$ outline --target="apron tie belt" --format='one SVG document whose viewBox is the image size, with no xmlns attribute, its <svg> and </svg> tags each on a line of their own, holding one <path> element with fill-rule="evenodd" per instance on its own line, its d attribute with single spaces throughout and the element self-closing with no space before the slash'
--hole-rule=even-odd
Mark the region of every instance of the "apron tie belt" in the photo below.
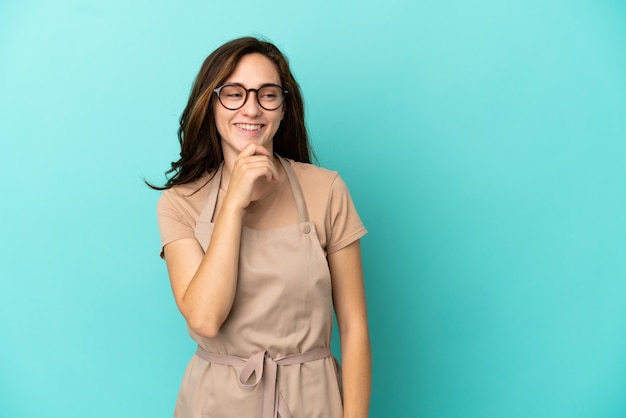
<svg viewBox="0 0 626 418">
<path fill-rule="evenodd" d="M 210 353 L 198 345 L 196 355 L 211 363 L 234 366 L 244 366 L 240 374 L 240 380 L 241 388 L 246 391 L 251 391 L 258 387 L 256 414 L 254 418 L 276 418 L 278 413 L 281 418 L 293 418 L 286 402 L 277 389 L 278 366 L 283 366 L 304 363 L 329 357 L 332 355 L 329 347 L 319 348 L 303 353 L 297 353 L 273 360 L 267 351 L 261 351 L 254 354 L 247 359 L 224 354 Z M 254 380 L 250 382 L 254 373 Z"/>
</svg>

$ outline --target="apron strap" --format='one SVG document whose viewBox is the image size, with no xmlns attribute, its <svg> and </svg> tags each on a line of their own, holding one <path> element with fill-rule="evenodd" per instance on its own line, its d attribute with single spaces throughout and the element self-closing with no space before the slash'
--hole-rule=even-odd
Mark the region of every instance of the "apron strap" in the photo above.
<svg viewBox="0 0 626 418">
<path fill-rule="evenodd" d="M 201 211 L 198 220 L 198 224 L 200 221 L 207 222 L 212 222 L 217 202 L 217 198 L 221 183 L 221 176 L 224 163 L 222 162 L 215 173 L 209 181 L 209 185 L 208 196 L 205 205 Z"/>
<path fill-rule="evenodd" d="M 309 217 L 307 207 L 305 202 L 304 197 L 300 184 L 294 171 L 290 163 L 281 157 L 277 156 L 283 167 L 284 168 L 290 182 L 293 194 L 298 211 L 300 223 L 305 222 L 309 222 Z"/>
</svg>

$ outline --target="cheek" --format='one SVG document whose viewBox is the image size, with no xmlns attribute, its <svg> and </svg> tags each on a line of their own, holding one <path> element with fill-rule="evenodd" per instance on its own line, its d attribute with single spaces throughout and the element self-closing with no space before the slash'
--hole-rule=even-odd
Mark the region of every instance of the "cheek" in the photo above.
<svg viewBox="0 0 626 418">
<path fill-rule="evenodd" d="M 213 112 L 213 116 L 214 122 L 218 130 L 219 131 L 227 126 L 228 126 L 228 115 L 224 114 L 221 110 L 214 107 Z"/>
<path fill-rule="evenodd" d="M 215 130 L 220 140 L 228 136 L 228 130 L 227 132 L 228 125 L 223 123 L 218 120 L 220 119 L 216 119 L 215 122 Z"/>
</svg>

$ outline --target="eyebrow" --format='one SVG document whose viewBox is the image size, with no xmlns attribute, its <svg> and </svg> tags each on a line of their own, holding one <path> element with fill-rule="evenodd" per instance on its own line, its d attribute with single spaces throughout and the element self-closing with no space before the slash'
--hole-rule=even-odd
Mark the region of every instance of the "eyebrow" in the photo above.
<svg viewBox="0 0 626 418">
<path fill-rule="evenodd" d="M 256 89 L 269 85 L 281 86 L 280 82 L 276 83 L 272 82 L 266 82 L 259 85 L 254 89 Z M 247 89 L 249 89 L 249 87 L 248 87 L 243 83 L 235 81 L 229 81 L 227 80 L 223 83 L 226 84 L 234 84 L 239 85 Z"/>
</svg>

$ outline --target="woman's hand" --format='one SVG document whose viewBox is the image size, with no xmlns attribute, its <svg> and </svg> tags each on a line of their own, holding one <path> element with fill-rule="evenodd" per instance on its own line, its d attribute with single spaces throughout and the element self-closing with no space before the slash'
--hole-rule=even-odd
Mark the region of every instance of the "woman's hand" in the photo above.
<svg viewBox="0 0 626 418">
<path fill-rule="evenodd" d="M 235 160 L 228 182 L 227 191 L 222 208 L 228 210 L 242 210 L 249 206 L 251 202 L 261 197 L 270 190 L 279 178 L 279 172 L 274 161 L 273 155 L 264 147 L 256 144 L 248 144 L 241 152 Z"/>
</svg>

